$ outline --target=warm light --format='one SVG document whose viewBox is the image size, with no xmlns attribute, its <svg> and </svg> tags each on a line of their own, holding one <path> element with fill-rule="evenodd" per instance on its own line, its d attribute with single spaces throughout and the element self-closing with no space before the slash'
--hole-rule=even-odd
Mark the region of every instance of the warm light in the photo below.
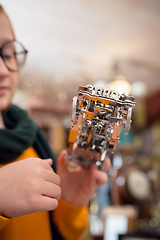
<svg viewBox="0 0 160 240">
<path fill-rule="evenodd" d="M 132 83 L 131 92 L 132 95 L 136 97 L 144 97 L 147 93 L 148 89 L 146 83 L 141 81 L 136 81 Z"/>
<path fill-rule="evenodd" d="M 90 208 L 90 213 L 93 214 L 97 214 L 99 209 L 99 207 L 96 201 L 95 201 L 91 203 Z"/>
<path fill-rule="evenodd" d="M 130 94 L 131 90 L 131 84 L 126 80 L 124 76 L 120 75 L 118 76 L 117 76 L 115 80 L 112 81 L 107 83 L 110 87 L 110 88 L 119 92 L 120 94 L 125 93 L 128 95 Z"/>
</svg>

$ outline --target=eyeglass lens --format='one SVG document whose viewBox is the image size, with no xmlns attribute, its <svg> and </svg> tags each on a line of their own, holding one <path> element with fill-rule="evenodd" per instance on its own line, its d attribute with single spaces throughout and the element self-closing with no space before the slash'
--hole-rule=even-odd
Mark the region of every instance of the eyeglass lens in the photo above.
<svg viewBox="0 0 160 240">
<path fill-rule="evenodd" d="M 12 42 L 9 42 L 3 47 L 2 52 L 3 59 L 5 63 L 8 68 L 8 69 L 13 70 L 18 70 L 23 64 L 25 60 L 26 54 L 26 52 L 24 48 L 20 43 L 15 41 L 10 41 Z"/>
</svg>

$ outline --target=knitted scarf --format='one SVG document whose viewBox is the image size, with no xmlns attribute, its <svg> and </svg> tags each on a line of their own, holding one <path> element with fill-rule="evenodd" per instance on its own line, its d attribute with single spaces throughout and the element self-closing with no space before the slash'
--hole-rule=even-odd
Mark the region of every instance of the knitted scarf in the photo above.
<svg viewBox="0 0 160 240">
<path fill-rule="evenodd" d="M 12 105 L 9 110 L 2 113 L 6 129 L 0 129 L 0 163 L 8 163 L 14 160 L 21 155 L 22 152 L 26 149 L 32 146 L 36 151 L 38 154 L 40 158 L 44 159 L 48 158 L 52 158 L 53 160 L 53 164 L 54 172 L 56 169 L 56 163 L 55 158 L 46 140 L 41 131 L 35 123 L 30 119 L 25 111 L 21 109 L 14 105 Z"/>
</svg>

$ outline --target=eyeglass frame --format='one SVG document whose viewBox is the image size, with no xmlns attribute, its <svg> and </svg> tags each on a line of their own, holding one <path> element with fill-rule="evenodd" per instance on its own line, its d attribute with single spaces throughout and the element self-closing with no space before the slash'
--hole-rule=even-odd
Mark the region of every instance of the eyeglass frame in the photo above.
<svg viewBox="0 0 160 240">
<path fill-rule="evenodd" d="M 9 71 L 16 72 L 21 70 L 25 62 L 26 58 L 26 56 L 25 58 L 25 59 L 22 65 L 21 65 L 15 70 L 9 68 L 6 63 L 3 57 L 2 51 L 6 44 L 7 46 L 8 43 L 15 42 L 16 42 L 20 44 L 20 45 L 24 48 L 25 57 L 27 53 L 28 53 L 28 49 L 27 51 L 22 44 L 23 43 L 21 43 L 15 39 L 7 41 L 0 47 L 0 56 L 2 59 L 5 65 Z"/>
</svg>

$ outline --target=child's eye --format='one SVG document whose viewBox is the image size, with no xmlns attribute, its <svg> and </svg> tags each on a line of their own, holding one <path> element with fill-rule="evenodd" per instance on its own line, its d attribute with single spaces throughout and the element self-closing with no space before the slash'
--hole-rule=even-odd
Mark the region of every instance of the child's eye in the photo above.
<svg viewBox="0 0 160 240">
<path fill-rule="evenodd" d="M 12 55 L 4 55 L 3 58 L 7 60 L 11 59 L 12 57 Z"/>
</svg>

